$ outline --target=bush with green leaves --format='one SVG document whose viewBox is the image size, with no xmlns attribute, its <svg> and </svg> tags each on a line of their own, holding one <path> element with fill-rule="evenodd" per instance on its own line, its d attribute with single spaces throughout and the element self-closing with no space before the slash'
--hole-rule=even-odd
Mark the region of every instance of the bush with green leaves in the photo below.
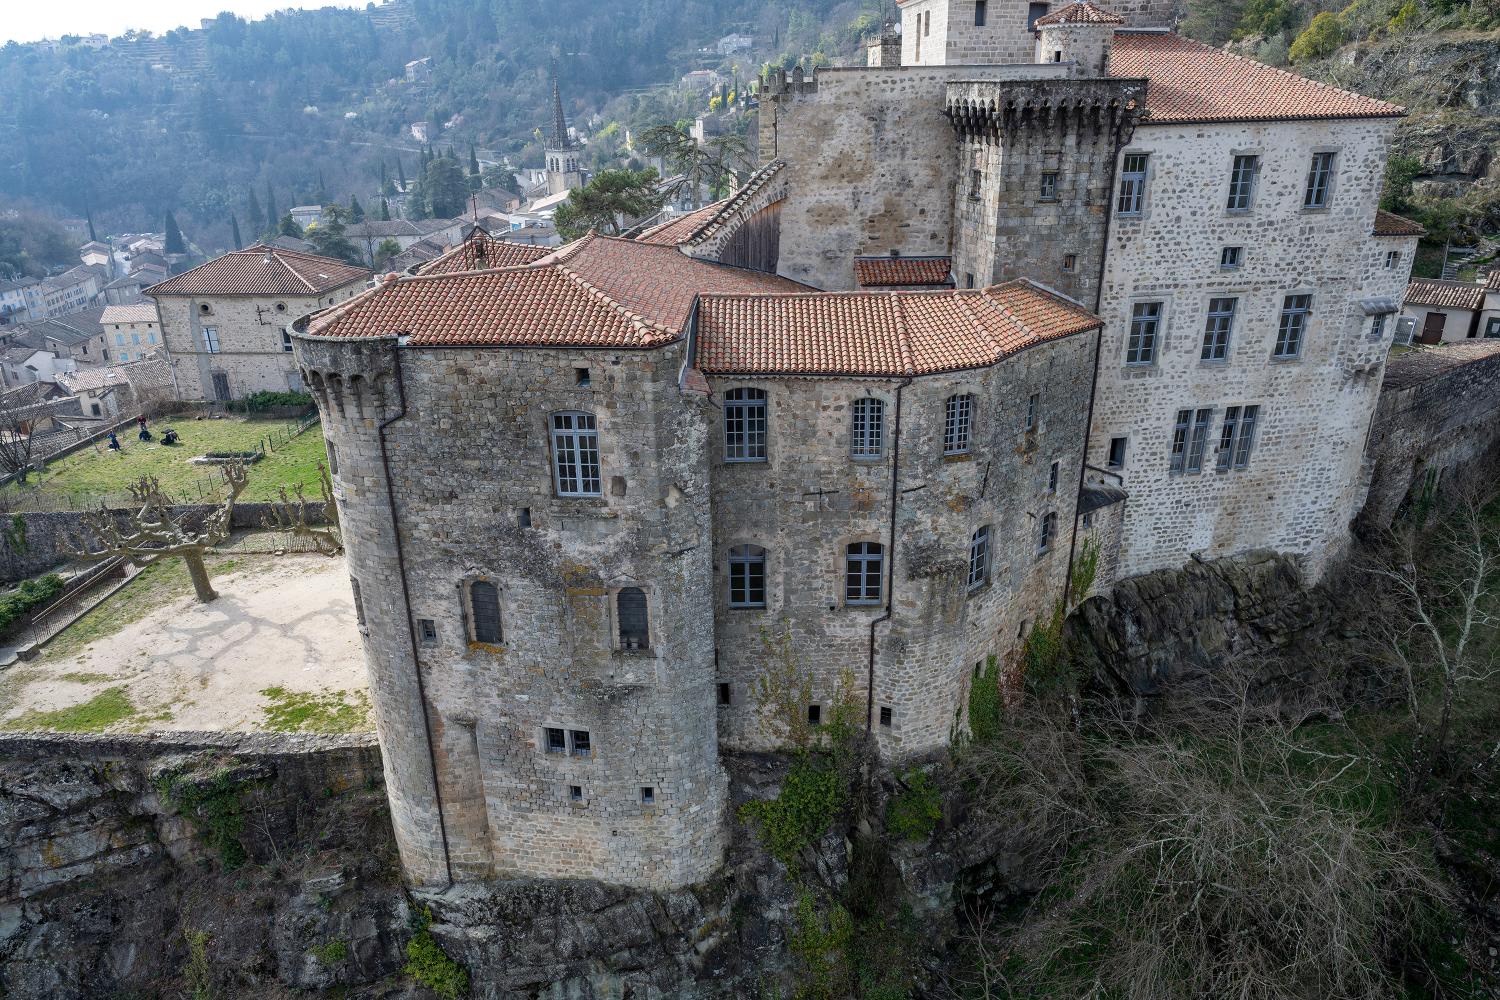
<svg viewBox="0 0 1500 1000">
<path fill-rule="evenodd" d="M 942 796 L 939 788 L 925 771 L 914 769 L 901 776 L 902 790 L 888 801 L 886 815 L 886 828 L 892 836 L 908 841 L 922 841 L 930 838 L 942 817 Z"/>
<path fill-rule="evenodd" d="M 64 584 L 61 578 L 55 574 L 48 574 L 41 577 L 24 581 L 13 591 L 0 598 L 0 634 L 8 629 L 18 620 L 29 612 L 52 602 L 63 589 Z"/>
<path fill-rule="evenodd" d="M 1342 20 L 1337 14 L 1325 11 L 1317 14 L 1306 29 L 1292 43 L 1289 53 L 1292 63 L 1300 63 L 1328 57 L 1343 44 L 1346 36 Z"/>
<path fill-rule="evenodd" d="M 467 970 L 444 952 L 430 931 L 432 916 L 430 909 L 422 908 L 413 914 L 413 935 L 406 948 L 407 960 L 402 972 L 433 992 L 442 1000 L 458 1000 L 469 993 L 470 980 Z"/>
</svg>

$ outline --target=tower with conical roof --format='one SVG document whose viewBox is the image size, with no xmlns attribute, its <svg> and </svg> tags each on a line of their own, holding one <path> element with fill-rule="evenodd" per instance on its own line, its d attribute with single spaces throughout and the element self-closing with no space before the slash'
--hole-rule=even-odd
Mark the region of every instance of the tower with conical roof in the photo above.
<svg viewBox="0 0 1500 1000">
<path fill-rule="evenodd" d="M 553 114 L 550 132 L 545 149 L 547 186 L 549 195 L 556 195 L 582 186 L 583 182 L 579 147 L 572 139 L 568 129 L 561 96 L 557 62 L 554 58 L 552 68 L 552 94 Z"/>
</svg>

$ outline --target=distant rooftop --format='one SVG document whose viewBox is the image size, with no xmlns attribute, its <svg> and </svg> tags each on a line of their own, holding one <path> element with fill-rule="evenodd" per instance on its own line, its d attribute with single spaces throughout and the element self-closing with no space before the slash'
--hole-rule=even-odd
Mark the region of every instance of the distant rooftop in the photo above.
<svg viewBox="0 0 1500 1000">
<path fill-rule="evenodd" d="M 207 295 L 275 295 L 296 296 L 319 295 L 371 277 L 369 271 L 334 259 L 279 248 L 257 245 L 246 249 L 230 253 L 145 289 L 145 294 L 153 297 Z"/>
</svg>

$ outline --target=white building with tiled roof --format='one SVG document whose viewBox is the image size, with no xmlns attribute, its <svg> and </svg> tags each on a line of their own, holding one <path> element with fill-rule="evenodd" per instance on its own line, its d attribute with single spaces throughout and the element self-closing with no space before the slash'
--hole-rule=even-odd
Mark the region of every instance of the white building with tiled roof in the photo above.
<svg viewBox="0 0 1500 1000">
<path fill-rule="evenodd" d="M 756 696 L 776 663 L 794 664 L 793 721 L 815 726 L 848 711 L 889 760 L 939 751 L 966 728 L 970 692 L 1016 674 L 1030 626 L 1076 595 L 1071 570 L 1092 552 L 1103 588 L 1121 577 L 1264 547 L 1299 556 L 1315 579 L 1342 550 L 1362 498 L 1366 438 L 1419 230 L 1375 208 L 1397 109 L 1160 31 L 1173 5 L 1157 0 L 1112 5 L 902 0 L 901 59 L 771 77 L 760 98 L 762 168 L 729 199 L 622 239 L 592 235 L 541 255 L 482 239 L 299 321 L 290 343 L 324 416 L 403 867 L 417 886 L 513 877 L 579 877 L 664 889 L 707 879 L 722 863 L 727 802 L 719 749 L 766 749 L 778 728 Z"/>
<path fill-rule="evenodd" d="M 159 311 L 161 335 L 176 376 L 176 385 L 183 399 L 224 401 L 242 398 L 259 391 L 301 391 L 302 383 L 292 356 L 289 326 L 298 317 L 347 300 L 363 289 L 371 276 L 368 270 L 316 255 L 258 245 L 231 253 L 144 289 Z M 134 359 L 140 348 L 131 341 L 125 348 Z"/>
</svg>

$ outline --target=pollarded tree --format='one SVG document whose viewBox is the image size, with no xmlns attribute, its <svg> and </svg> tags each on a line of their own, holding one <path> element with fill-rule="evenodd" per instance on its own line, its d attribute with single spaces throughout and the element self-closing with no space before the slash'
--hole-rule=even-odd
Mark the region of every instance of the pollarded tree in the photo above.
<svg viewBox="0 0 1500 1000">
<path fill-rule="evenodd" d="M 226 499 L 203 519 L 202 527 L 195 531 L 190 525 L 190 514 L 173 512 L 173 502 L 154 477 L 145 476 L 128 488 L 139 509 L 126 516 L 123 526 L 118 515 L 102 505 L 100 510 L 82 514 L 83 531 L 66 539 L 77 557 L 91 560 L 124 557 L 150 564 L 166 558 L 181 557 L 188 569 L 199 603 L 209 603 L 218 596 L 212 587 L 204 561 L 205 553 L 228 538 L 235 506 L 248 481 L 247 467 L 238 461 L 219 467 L 228 491 Z"/>
<path fill-rule="evenodd" d="M 341 531 L 331 478 L 326 465 L 320 462 L 318 466 L 321 500 L 310 504 L 305 498 L 303 484 L 297 483 L 290 492 L 286 486 L 278 487 L 279 501 L 272 502 L 263 523 L 266 528 L 285 532 L 292 536 L 310 538 L 319 554 L 332 556 L 343 552 Z M 321 524 L 309 523 L 309 513 L 321 513 Z"/>
</svg>

